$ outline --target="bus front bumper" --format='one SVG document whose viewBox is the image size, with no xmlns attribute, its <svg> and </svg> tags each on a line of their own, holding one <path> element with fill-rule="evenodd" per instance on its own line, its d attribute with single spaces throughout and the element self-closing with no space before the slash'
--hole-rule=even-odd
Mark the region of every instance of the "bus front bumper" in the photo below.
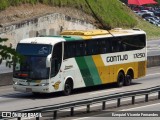
<svg viewBox="0 0 160 120">
<path fill-rule="evenodd" d="M 13 87 L 15 91 L 28 92 L 32 92 L 32 93 L 36 92 L 41 93 L 50 93 L 49 88 L 49 86 L 25 86 L 21 85 L 13 84 Z"/>
</svg>

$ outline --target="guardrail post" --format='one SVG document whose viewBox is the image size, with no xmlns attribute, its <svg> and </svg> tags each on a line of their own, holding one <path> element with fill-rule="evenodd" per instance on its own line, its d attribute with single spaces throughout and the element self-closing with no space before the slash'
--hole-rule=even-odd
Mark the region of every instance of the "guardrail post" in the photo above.
<svg viewBox="0 0 160 120">
<path fill-rule="evenodd" d="M 160 99 L 160 91 L 158 91 L 158 99 Z"/>
<path fill-rule="evenodd" d="M 90 111 L 90 104 L 88 104 L 87 107 L 87 113 L 91 112 Z"/>
<path fill-rule="evenodd" d="M 135 96 L 132 96 L 132 104 L 135 104 Z"/>
<path fill-rule="evenodd" d="M 146 94 L 145 97 L 145 102 L 148 102 L 148 94 Z"/>
<path fill-rule="evenodd" d="M 106 102 L 104 100 L 102 103 L 102 110 L 105 110 L 106 106 Z"/>
<path fill-rule="evenodd" d="M 36 120 L 40 120 L 40 118 L 38 117 L 36 117 Z"/>
<path fill-rule="evenodd" d="M 74 107 L 71 107 L 71 116 L 75 115 L 74 114 Z"/>
<path fill-rule="evenodd" d="M 57 111 L 54 111 L 53 118 L 54 119 L 58 118 L 57 117 Z"/>
<path fill-rule="evenodd" d="M 120 100 L 122 99 L 118 98 L 117 101 L 117 107 L 120 107 Z"/>
<path fill-rule="evenodd" d="M 21 120 L 21 117 L 18 117 L 17 120 Z"/>
</svg>

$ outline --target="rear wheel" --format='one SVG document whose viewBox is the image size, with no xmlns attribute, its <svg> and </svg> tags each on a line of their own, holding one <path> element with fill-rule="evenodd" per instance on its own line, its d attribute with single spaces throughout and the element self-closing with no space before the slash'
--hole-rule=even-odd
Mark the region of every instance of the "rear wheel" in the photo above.
<svg viewBox="0 0 160 120">
<path fill-rule="evenodd" d="M 130 75 L 126 75 L 124 85 L 127 86 L 131 85 L 132 77 Z"/>
<path fill-rule="evenodd" d="M 73 85 L 71 81 L 67 80 L 64 87 L 64 91 L 63 92 L 65 96 L 66 94 L 66 96 L 71 94 L 73 87 Z"/>
<path fill-rule="evenodd" d="M 119 72 L 117 79 L 117 85 L 118 87 L 122 87 L 124 85 L 125 77 L 123 73 L 124 72 Z"/>
</svg>

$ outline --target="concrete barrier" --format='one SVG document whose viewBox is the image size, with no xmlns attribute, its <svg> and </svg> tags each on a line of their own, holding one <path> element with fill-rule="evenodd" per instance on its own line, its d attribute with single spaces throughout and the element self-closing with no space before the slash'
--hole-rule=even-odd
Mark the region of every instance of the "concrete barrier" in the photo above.
<svg viewBox="0 0 160 120">
<path fill-rule="evenodd" d="M 148 56 L 147 59 L 147 67 L 149 67 L 160 66 L 160 55 L 156 56 Z"/>
<path fill-rule="evenodd" d="M 12 73 L 2 73 L 4 74 L 0 74 L 0 86 L 11 85 L 13 83 L 12 78 Z M 158 56 L 148 56 L 147 59 L 147 67 L 151 67 L 160 66 L 160 55 Z"/>
<path fill-rule="evenodd" d="M 12 78 L 12 73 L 2 73 L 4 74 L 0 74 L 0 86 L 11 85 L 13 83 Z"/>
</svg>

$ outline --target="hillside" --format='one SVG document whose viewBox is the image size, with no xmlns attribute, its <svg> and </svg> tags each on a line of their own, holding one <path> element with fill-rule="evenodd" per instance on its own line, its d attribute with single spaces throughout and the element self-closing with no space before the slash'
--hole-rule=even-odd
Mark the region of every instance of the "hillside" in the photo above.
<svg viewBox="0 0 160 120">
<path fill-rule="evenodd" d="M 0 24 L 6 24 L 12 22 L 17 22 L 17 21 L 36 16 L 39 16 L 47 13 L 58 12 L 70 15 L 76 18 L 85 20 L 94 24 L 100 28 L 107 29 L 118 27 L 125 28 L 138 28 L 142 29 L 147 32 L 148 38 L 151 39 L 155 39 L 160 38 L 160 28 L 157 27 L 143 20 L 134 14 L 128 7 L 123 4 L 118 0 L 66 0 L 14 0 L 10 1 L 6 0 L 0 0 L 0 10 L 1 8 L 0 15 Z"/>
</svg>

